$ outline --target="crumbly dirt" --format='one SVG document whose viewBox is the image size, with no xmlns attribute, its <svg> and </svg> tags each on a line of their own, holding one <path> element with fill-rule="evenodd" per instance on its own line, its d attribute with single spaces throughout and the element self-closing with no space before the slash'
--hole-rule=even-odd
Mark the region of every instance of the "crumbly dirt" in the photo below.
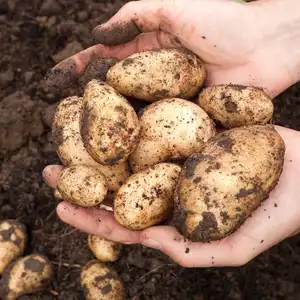
<svg viewBox="0 0 300 300">
<path fill-rule="evenodd" d="M 25 254 L 38 253 L 45 255 L 55 264 L 55 277 L 49 290 L 28 296 L 21 296 L 19 300 L 48 300 L 52 299 L 71 300 L 84 299 L 79 283 L 80 268 L 93 257 L 87 246 L 87 235 L 75 230 L 58 219 L 55 212 L 56 201 L 50 188 L 46 186 L 41 177 L 42 170 L 48 164 L 59 163 L 53 146 L 49 126 L 50 121 L 43 114 L 44 109 L 55 103 L 63 97 L 74 94 L 74 89 L 65 89 L 59 94 L 49 91 L 43 84 L 43 76 L 61 59 L 64 48 L 71 51 L 75 41 L 77 48 L 86 48 L 93 43 L 92 31 L 93 27 L 104 22 L 124 4 L 125 0 L 108 1 L 94 0 L 0 0 L 0 184 L 0 220 L 14 218 L 25 223 L 29 232 L 29 243 Z M 256 258 L 245 266 L 236 268 L 211 268 L 187 269 L 177 266 L 165 256 L 154 250 L 150 250 L 140 246 L 125 246 L 121 259 L 112 264 L 121 276 L 126 286 L 126 299 L 204 300 L 300 300 L 300 237 L 296 236 L 283 242 Z M 300 84 L 292 87 L 276 99 L 275 122 L 281 125 L 300 130 Z"/>
</svg>

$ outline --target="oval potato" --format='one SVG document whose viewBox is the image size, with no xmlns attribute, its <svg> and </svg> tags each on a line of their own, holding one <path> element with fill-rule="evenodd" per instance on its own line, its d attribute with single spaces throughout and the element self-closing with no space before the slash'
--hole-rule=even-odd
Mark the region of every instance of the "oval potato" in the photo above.
<svg viewBox="0 0 300 300">
<path fill-rule="evenodd" d="M 283 168 L 285 149 L 284 141 L 271 125 L 255 125 L 232 129 L 224 132 L 209 141 L 201 152 L 192 156 L 186 161 L 179 178 L 176 194 L 175 225 L 184 235 L 193 241 L 205 242 L 224 238 L 238 228 L 261 203 L 275 187 L 280 177 Z"/>
<path fill-rule="evenodd" d="M 129 161 L 134 173 L 157 163 L 173 160 L 185 159 L 198 150 L 202 148 L 205 143 L 211 138 L 216 135 L 216 130 L 213 122 L 204 110 L 197 105 L 189 101 L 177 98 L 171 98 L 158 101 L 145 108 L 139 116 L 139 120 L 141 125 L 141 135 L 139 144 L 135 151 L 130 156 Z"/>
<path fill-rule="evenodd" d="M 54 115 L 52 130 L 53 140 L 57 150 L 57 153 L 60 159 L 65 166 L 80 165 L 89 165 L 98 168 L 101 173 L 103 173 L 107 180 L 109 191 L 117 191 L 130 175 L 129 165 L 127 161 L 122 162 L 115 165 L 103 165 L 96 162 L 85 149 L 80 132 L 83 109 L 83 105 L 82 98 L 75 96 L 63 99 L 59 104 Z"/>
<path fill-rule="evenodd" d="M 92 260 L 86 264 L 82 270 L 81 275 L 81 285 L 84 291 L 84 295 L 86 300 L 123 300 L 125 297 L 125 290 L 122 282 L 118 274 L 110 267 L 101 262 L 96 260 Z"/>
<path fill-rule="evenodd" d="M 54 274 L 52 265 L 47 257 L 37 254 L 32 254 L 18 260 L 7 269 L 6 270 L 1 280 L 1 292 L 3 292 L 5 296 L 4 299 L 9 300 L 15 300 L 19 297 L 23 295 L 30 294 L 44 290 L 50 283 L 52 279 Z"/>
<path fill-rule="evenodd" d="M 203 63 L 198 56 L 185 49 L 160 49 L 136 53 L 119 62 L 110 68 L 107 74 L 106 82 L 122 94 L 133 97 L 137 99 L 153 102 L 161 99 L 177 97 L 185 99 L 189 99 L 195 96 L 200 90 L 205 80 L 206 72 Z"/>
<path fill-rule="evenodd" d="M 232 128 L 250 125 L 265 125 L 271 120 L 274 110 L 274 106 L 272 100 L 262 89 L 254 87 L 248 87 L 240 85 L 219 85 L 205 88 L 200 94 L 198 98 L 198 103 L 208 114 L 211 118 L 219 122 L 226 128 Z"/>
<path fill-rule="evenodd" d="M 132 230 L 141 230 L 159 223 L 168 218 L 172 212 L 173 208 L 173 194 L 181 167 L 175 164 L 169 163 L 160 163 L 132 175 L 118 191 L 114 201 L 114 214 L 116 221 L 123 226 Z"/>
<path fill-rule="evenodd" d="M 0 222 L 0 277 L 8 265 L 15 259 L 20 256 L 24 253 L 28 238 L 27 237 L 27 231 L 25 225 L 15 220 L 4 220 Z"/>
<path fill-rule="evenodd" d="M 88 244 L 89 248 L 94 255 L 97 259 L 98 260 L 104 262 L 113 262 L 117 260 L 120 256 L 122 245 L 118 243 L 102 238 L 100 236 L 89 234 L 88 237 Z"/>
<path fill-rule="evenodd" d="M 83 114 L 81 126 L 81 136 L 85 147 L 92 157 L 98 162 L 105 165 L 114 165 L 120 162 L 126 161 L 128 157 L 134 150 L 139 142 L 140 127 L 137 116 L 133 108 L 126 99 L 115 90 L 104 82 L 94 79 L 87 84 L 83 98 Z"/>
<path fill-rule="evenodd" d="M 90 166 L 82 165 L 77 165 L 64 168 L 60 173 L 57 179 L 57 189 L 59 193 L 60 193 L 64 200 L 68 201 L 76 205 L 84 207 L 93 207 L 99 204 L 104 200 L 106 196 L 108 191 L 107 184 L 106 180 L 103 174 L 96 168 Z"/>
</svg>

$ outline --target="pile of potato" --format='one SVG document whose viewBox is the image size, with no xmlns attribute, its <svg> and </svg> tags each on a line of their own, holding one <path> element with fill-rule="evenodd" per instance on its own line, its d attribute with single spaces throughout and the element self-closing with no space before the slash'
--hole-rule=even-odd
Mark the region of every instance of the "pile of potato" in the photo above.
<svg viewBox="0 0 300 300">
<path fill-rule="evenodd" d="M 60 159 L 65 167 L 58 176 L 56 197 L 83 207 L 99 207 L 103 204 L 111 206 L 116 220 L 123 226 L 132 230 L 140 230 L 169 221 L 187 238 L 194 242 L 204 242 L 222 239 L 235 231 L 268 196 L 279 180 L 283 167 L 285 151 L 285 144 L 271 124 L 274 109 L 272 99 L 260 88 L 232 84 L 203 87 L 207 75 L 204 64 L 196 55 L 184 49 L 163 49 L 134 54 L 121 61 L 98 59 L 97 65 L 109 65 L 106 75 L 88 65 L 80 82 L 82 95 L 69 97 L 59 103 L 52 122 L 53 139 Z M 81 274 L 81 280 L 86 299 L 121 299 L 125 293 L 118 275 L 104 263 L 113 262 L 120 256 L 121 245 L 91 235 L 87 238 L 89 246 L 96 258 L 85 266 Z M 149 104 L 137 113 L 132 104 L 132 98 Z"/>
<path fill-rule="evenodd" d="M 25 251 L 27 245 L 28 237 L 27 231 L 25 225 L 15 220 L 5 220 L 0 222 L 0 289 L 1 299 L 8 300 L 14 300 L 23 295 L 32 293 L 44 290 L 51 282 L 53 275 L 53 267 L 47 257 L 39 254 L 33 254 L 22 257 Z"/>
</svg>

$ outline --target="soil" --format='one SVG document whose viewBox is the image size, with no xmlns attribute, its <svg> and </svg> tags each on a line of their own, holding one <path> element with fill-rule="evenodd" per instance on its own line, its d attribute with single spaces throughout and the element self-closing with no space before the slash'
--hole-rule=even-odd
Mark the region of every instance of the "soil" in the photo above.
<svg viewBox="0 0 300 300">
<path fill-rule="evenodd" d="M 60 60 L 81 49 L 88 47 L 92 42 L 91 30 L 98 24 L 102 23 L 115 13 L 125 1 L 120 0 L 116 2 L 95 0 L 0 0 L 0 162 L 0 219 L 14 218 L 25 223 L 30 233 L 29 245 L 25 254 L 40 253 L 47 256 L 55 265 L 55 277 L 51 286 L 52 291 L 46 291 L 19 298 L 23 300 L 48 300 L 52 299 L 75 300 L 84 299 L 79 282 L 80 267 L 93 257 L 87 247 L 87 236 L 62 223 L 57 217 L 55 211 L 56 202 L 50 189 L 44 183 L 41 176 L 42 169 L 49 164 L 59 163 L 51 139 L 48 117 L 44 115 L 44 109 L 51 106 L 62 97 L 73 93 L 69 89 L 60 94 L 53 94 L 43 87 L 42 80 L 48 70 Z M 245 266 L 237 268 L 218 268 L 188 269 L 177 266 L 165 256 L 154 250 L 150 250 L 140 246 L 125 246 L 120 260 L 113 264 L 125 282 L 127 299 L 144 299 L 239 300 L 300 299 L 300 237 L 296 236 L 281 243 L 253 260 Z M 277 98 L 274 122 L 278 124 L 300 130 L 300 84 L 292 87 Z"/>
</svg>

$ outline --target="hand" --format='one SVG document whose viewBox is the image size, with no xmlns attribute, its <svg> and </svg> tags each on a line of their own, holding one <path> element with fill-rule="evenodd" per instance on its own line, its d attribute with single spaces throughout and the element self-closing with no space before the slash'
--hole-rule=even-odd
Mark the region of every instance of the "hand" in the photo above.
<svg viewBox="0 0 300 300">
<path fill-rule="evenodd" d="M 208 73 L 206 85 L 233 83 L 238 84 L 262 86 L 268 94 L 274 97 L 299 80 L 300 59 L 299 48 L 300 41 L 299 26 L 300 13 L 292 8 L 294 0 L 259 1 L 255 4 L 234 2 L 229 0 L 191 0 L 187 2 L 183 0 L 145 0 L 128 3 L 110 20 L 105 24 L 97 27 L 93 33 L 96 41 L 102 43 L 87 49 L 64 61 L 56 66 L 48 73 L 46 82 L 49 87 L 63 89 L 74 83 L 81 74 L 84 68 L 93 56 L 112 57 L 123 59 L 133 53 L 152 49 L 185 46 L 201 57 L 204 62 Z"/>
<path fill-rule="evenodd" d="M 79 208 L 66 202 L 61 202 L 57 207 L 57 214 L 63 221 L 85 232 L 95 234 L 111 240 L 125 244 L 133 244 L 140 243 L 146 246 L 161 250 L 181 266 L 190 267 L 233 266 L 241 266 L 279 242 L 296 233 L 300 230 L 300 158 L 298 149 L 300 149 L 300 132 L 280 127 L 275 127 L 286 143 L 286 152 L 284 169 L 277 187 L 271 192 L 270 196 L 235 233 L 219 241 L 208 243 L 193 243 L 184 240 L 175 228 L 167 226 L 155 226 L 142 231 L 133 232 L 123 227 L 116 222 L 111 211 Z M 61 170 L 62 166 L 47 166 L 44 171 L 44 178 L 51 187 L 55 189 L 57 176 Z"/>
</svg>

